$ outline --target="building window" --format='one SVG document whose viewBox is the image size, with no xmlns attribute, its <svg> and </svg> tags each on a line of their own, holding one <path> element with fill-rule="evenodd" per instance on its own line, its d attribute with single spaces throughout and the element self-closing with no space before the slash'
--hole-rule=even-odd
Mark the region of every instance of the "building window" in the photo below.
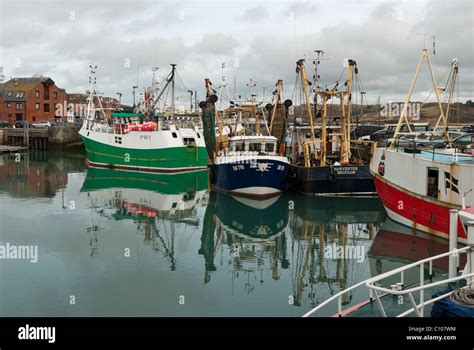
<svg viewBox="0 0 474 350">
<path fill-rule="evenodd" d="M 12 91 L 8 91 L 7 96 L 11 97 L 13 94 L 13 92 Z"/>
<path fill-rule="evenodd" d="M 32 119 L 33 122 L 37 121 L 36 120 L 36 116 L 33 116 Z"/>
<path fill-rule="evenodd" d="M 40 110 L 40 103 L 36 103 L 35 106 L 36 110 Z"/>
<path fill-rule="evenodd" d="M 40 97 L 40 91 L 35 91 L 35 97 L 38 98 Z"/>
<path fill-rule="evenodd" d="M 53 93 L 54 99 L 57 99 L 58 97 L 58 93 L 56 92 Z"/>
<path fill-rule="evenodd" d="M 48 104 L 44 104 L 44 112 L 49 112 L 50 110 L 50 105 Z"/>
<path fill-rule="evenodd" d="M 16 98 L 23 98 L 24 96 L 24 92 L 22 91 L 16 93 Z"/>
<path fill-rule="evenodd" d="M 16 103 L 16 110 L 22 110 L 22 103 Z"/>
<path fill-rule="evenodd" d="M 7 108 L 11 108 L 11 103 L 8 103 L 6 104 Z"/>
</svg>

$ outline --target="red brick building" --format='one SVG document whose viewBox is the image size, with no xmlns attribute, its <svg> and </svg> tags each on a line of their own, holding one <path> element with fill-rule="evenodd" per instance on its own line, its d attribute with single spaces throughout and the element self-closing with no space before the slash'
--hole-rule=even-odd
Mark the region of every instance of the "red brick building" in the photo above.
<svg viewBox="0 0 474 350">
<path fill-rule="evenodd" d="M 27 78 L 14 78 L 0 85 L 0 120 L 6 120 L 13 124 L 17 120 L 27 121 L 33 123 L 44 120 L 54 121 L 58 118 L 66 117 L 67 113 L 62 106 L 67 106 L 67 95 L 64 89 L 59 88 L 51 78 L 45 77 L 29 77 Z"/>
<path fill-rule="evenodd" d="M 67 93 L 68 105 L 68 109 L 72 110 L 76 118 L 82 118 L 86 116 L 87 110 L 88 100 L 89 94 L 73 93 Z M 101 97 L 101 103 L 104 109 L 106 119 L 112 118 L 111 117 L 112 112 L 121 108 L 119 100 L 109 97 Z M 99 103 L 96 97 L 93 102 L 98 109 Z"/>
</svg>

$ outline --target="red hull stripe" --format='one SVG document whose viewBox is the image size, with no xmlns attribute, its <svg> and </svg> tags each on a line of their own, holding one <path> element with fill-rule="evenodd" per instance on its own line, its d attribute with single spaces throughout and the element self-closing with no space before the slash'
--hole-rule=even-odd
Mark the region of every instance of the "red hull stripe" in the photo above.
<svg viewBox="0 0 474 350">
<path fill-rule="evenodd" d="M 377 192 L 384 206 L 391 211 L 401 216 L 407 220 L 418 229 L 441 237 L 448 238 L 449 234 L 449 207 L 429 201 L 424 200 L 414 195 L 396 188 L 380 178 L 378 175 L 374 175 L 374 180 Z M 467 238 L 462 224 L 458 221 L 458 234 L 460 238 Z M 418 227 L 423 226 L 424 228 Z"/>
</svg>

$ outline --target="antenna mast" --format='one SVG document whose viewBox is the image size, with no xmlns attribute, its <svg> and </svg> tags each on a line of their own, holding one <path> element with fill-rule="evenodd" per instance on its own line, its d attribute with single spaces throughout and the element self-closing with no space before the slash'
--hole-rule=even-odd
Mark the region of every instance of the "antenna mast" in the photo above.
<svg viewBox="0 0 474 350">
<path fill-rule="evenodd" d="M 171 64 L 172 68 L 170 79 L 171 79 L 171 84 L 172 94 L 171 99 L 172 97 L 171 106 L 171 115 L 173 118 L 175 111 L 175 76 L 176 64 Z"/>
</svg>

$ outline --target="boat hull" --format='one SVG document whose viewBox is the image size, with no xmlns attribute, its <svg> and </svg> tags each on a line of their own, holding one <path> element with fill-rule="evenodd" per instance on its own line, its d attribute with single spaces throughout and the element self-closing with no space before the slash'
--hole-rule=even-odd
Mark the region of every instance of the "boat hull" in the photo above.
<svg viewBox="0 0 474 350">
<path fill-rule="evenodd" d="M 94 166 L 115 168 L 128 170 L 149 172 L 168 173 L 202 170 L 207 168 L 207 153 L 205 147 L 193 146 L 185 146 L 158 148 L 138 148 L 122 147 L 101 142 L 92 139 L 81 135 L 86 149 L 88 161 Z"/>
<path fill-rule="evenodd" d="M 289 164 L 286 158 L 279 160 L 275 158 L 260 158 L 250 162 L 241 162 L 237 161 L 221 162 L 214 164 L 212 177 L 214 186 L 217 190 L 247 197 L 257 197 L 262 198 L 275 196 L 285 190 L 289 168 Z"/>
<path fill-rule="evenodd" d="M 339 195 L 346 196 L 360 196 L 375 195 L 376 191 L 372 176 L 368 165 L 331 166 L 311 167 L 304 167 L 295 165 L 291 165 L 289 179 L 290 187 L 295 190 L 305 194 L 316 195 L 326 195 L 335 196 Z"/>
<path fill-rule="evenodd" d="M 450 205 L 434 200 L 429 200 L 424 197 L 401 188 L 391 183 L 377 174 L 374 174 L 374 180 L 378 194 L 386 210 L 388 217 L 392 220 L 404 226 L 436 236 L 449 239 L 449 225 L 450 209 L 462 209 L 459 207 Z M 466 234 L 464 225 L 459 220 L 458 225 L 458 240 L 462 243 L 466 243 Z"/>
</svg>

